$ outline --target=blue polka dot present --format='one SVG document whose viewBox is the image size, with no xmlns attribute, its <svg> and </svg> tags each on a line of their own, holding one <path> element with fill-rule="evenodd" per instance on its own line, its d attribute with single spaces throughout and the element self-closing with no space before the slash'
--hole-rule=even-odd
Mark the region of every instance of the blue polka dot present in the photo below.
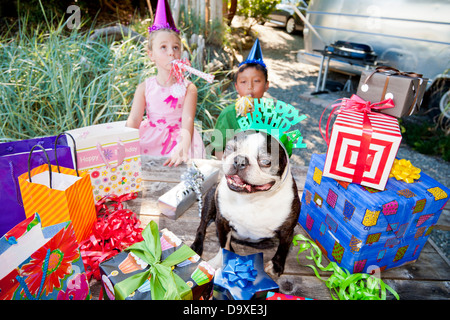
<svg viewBox="0 0 450 320">
<path fill-rule="evenodd" d="M 340 181 L 322 175 L 326 156 L 314 154 L 311 160 L 302 197 L 302 208 L 299 218 L 299 222 L 309 235 L 319 246 L 330 261 L 335 261 L 341 266 L 354 273 L 365 272 L 369 273 L 377 269 L 382 270 L 402 265 L 417 259 L 448 200 L 450 190 L 424 173 L 420 173 L 420 178 L 409 183 L 391 176 L 383 190 L 379 190 L 353 183 Z"/>
</svg>

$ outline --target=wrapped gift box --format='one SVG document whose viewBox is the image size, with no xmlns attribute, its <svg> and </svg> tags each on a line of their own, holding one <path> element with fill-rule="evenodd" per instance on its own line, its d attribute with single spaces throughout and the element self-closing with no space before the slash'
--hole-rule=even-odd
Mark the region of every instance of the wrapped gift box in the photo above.
<svg viewBox="0 0 450 320">
<path fill-rule="evenodd" d="M 334 123 L 328 147 L 325 165 L 323 172 L 325 176 L 382 190 L 385 186 L 402 138 L 397 118 L 374 112 L 368 113 L 364 113 L 351 110 L 341 110 Z M 366 130 L 368 126 L 371 130 Z"/>
<path fill-rule="evenodd" d="M 360 80 L 357 91 L 357 95 L 367 101 L 376 102 L 391 98 L 394 101 L 395 107 L 381 110 L 380 112 L 400 118 L 404 116 L 408 116 L 416 112 L 419 108 L 426 90 L 428 79 L 422 77 L 422 76 L 409 73 L 403 73 L 391 68 L 385 70 L 381 67 L 373 71 L 363 71 Z"/>
<path fill-rule="evenodd" d="M 69 221 L 43 228 L 38 214 L 36 213 L 18 224 L 4 235 L 0 240 L 0 300 L 87 300 L 91 299 L 89 284 L 72 225 Z"/>
<path fill-rule="evenodd" d="M 279 288 L 276 282 L 270 278 L 264 270 L 263 254 L 259 253 L 246 256 L 241 256 L 222 248 L 223 263 L 223 267 L 218 270 L 215 275 L 214 286 L 214 299 L 219 300 L 261 300 L 265 299 L 268 292 L 273 291 L 277 292 Z"/>
<path fill-rule="evenodd" d="M 185 179 L 193 180 L 197 178 L 197 181 L 183 181 L 178 184 L 159 198 L 158 201 L 158 207 L 164 215 L 171 219 L 176 219 L 182 215 L 197 199 L 197 194 L 190 185 L 197 183 L 201 186 L 201 191 L 203 195 L 217 182 L 219 174 L 219 170 L 209 165 L 204 165 L 197 168 L 202 177 L 199 181 L 197 177 L 185 177 Z"/>
<path fill-rule="evenodd" d="M 364 272 L 368 273 L 376 268 L 385 269 L 395 267 L 417 259 L 441 213 L 446 204 L 450 190 L 424 173 L 413 183 L 406 183 L 393 177 L 389 179 L 385 190 L 381 191 L 355 184 L 332 179 L 322 175 L 326 155 L 320 155 L 314 154 L 311 160 L 302 197 L 302 208 L 299 219 L 300 223 L 329 259 L 336 262 L 341 266 L 354 273 Z"/>
<path fill-rule="evenodd" d="M 188 247 L 175 235 L 167 229 L 163 229 L 158 233 L 159 237 L 161 252 L 161 256 L 160 260 L 164 261 L 174 253 L 184 247 L 190 253 L 188 258 L 172 267 L 175 280 L 183 282 L 184 288 L 180 294 L 182 299 L 206 300 L 212 298 L 213 282 L 215 270 L 204 261 L 193 251 Z M 138 257 L 129 247 L 112 258 L 101 263 L 100 268 L 102 282 L 108 298 L 112 300 L 122 299 L 116 295 L 116 286 L 120 283 L 126 280 L 149 271 L 150 267 L 147 263 Z M 150 286 L 151 275 L 134 289 L 131 294 L 124 298 L 126 300 L 152 300 L 151 285 Z M 144 229 L 143 237 L 146 238 Z"/>
<path fill-rule="evenodd" d="M 266 298 L 266 300 L 316 300 L 314 299 L 296 296 L 289 295 L 276 292 L 268 292 Z"/>
<path fill-rule="evenodd" d="M 68 131 L 74 138 L 76 142 L 78 167 L 80 171 L 85 171 L 90 174 L 94 197 L 95 201 L 112 194 L 119 195 L 140 191 L 142 182 L 141 173 L 141 163 L 139 139 L 139 130 L 125 126 L 126 121 L 121 121 L 90 126 L 76 129 Z"/>
</svg>

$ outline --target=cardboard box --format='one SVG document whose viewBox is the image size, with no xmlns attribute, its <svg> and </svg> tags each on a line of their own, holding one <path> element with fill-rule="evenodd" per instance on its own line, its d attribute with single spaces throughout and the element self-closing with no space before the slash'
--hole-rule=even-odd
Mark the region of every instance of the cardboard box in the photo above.
<svg viewBox="0 0 450 320">
<path fill-rule="evenodd" d="M 384 72 L 376 71 L 368 71 L 366 70 L 362 72 L 356 95 L 367 101 L 376 102 L 391 98 L 394 101 L 395 107 L 381 110 L 380 112 L 386 114 L 399 118 L 411 115 L 419 110 L 427 85 L 428 80 L 427 78 L 407 76 L 391 71 Z"/>
</svg>

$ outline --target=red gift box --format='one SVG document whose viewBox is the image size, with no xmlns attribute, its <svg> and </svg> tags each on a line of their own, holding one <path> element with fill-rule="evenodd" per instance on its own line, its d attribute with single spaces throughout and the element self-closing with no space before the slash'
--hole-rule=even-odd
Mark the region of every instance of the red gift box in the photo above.
<svg viewBox="0 0 450 320">
<path fill-rule="evenodd" d="M 323 175 L 335 179 L 359 184 L 383 191 L 388 178 L 402 138 L 397 118 L 391 116 L 372 111 L 375 105 L 361 99 L 354 94 L 350 99 L 344 99 L 332 129 L 331 138 L 327 140 L 328 148 Z M 393 105 L 391 101 L 384 101 L 376 104 L 387 105 Z"/>
</svg>

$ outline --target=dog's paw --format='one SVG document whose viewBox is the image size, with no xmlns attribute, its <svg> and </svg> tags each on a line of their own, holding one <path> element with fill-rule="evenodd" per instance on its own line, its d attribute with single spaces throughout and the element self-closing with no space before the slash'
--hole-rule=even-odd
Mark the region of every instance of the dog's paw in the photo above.
<svg viewBox="0 0 450 320">
<path fill-rule="evenodd" d="M 276 278 L 280 276 L 283 272 L 284 271 L 284 267 L 283 267 L 278 264 L 273 262 L 273 260 L 269 260 L 271 261 L 267 262 L 264 268 L 264 270 L 267 274 L 273 278 L 275 277 Z"/>
<path fill-rule="evenodd" d="M 201 256 L 203 252 L 203 243 L 200 243 L 199 241 L 195 241 L 191 244 L 190 248 L 199 255 Z"/>
</svg>

